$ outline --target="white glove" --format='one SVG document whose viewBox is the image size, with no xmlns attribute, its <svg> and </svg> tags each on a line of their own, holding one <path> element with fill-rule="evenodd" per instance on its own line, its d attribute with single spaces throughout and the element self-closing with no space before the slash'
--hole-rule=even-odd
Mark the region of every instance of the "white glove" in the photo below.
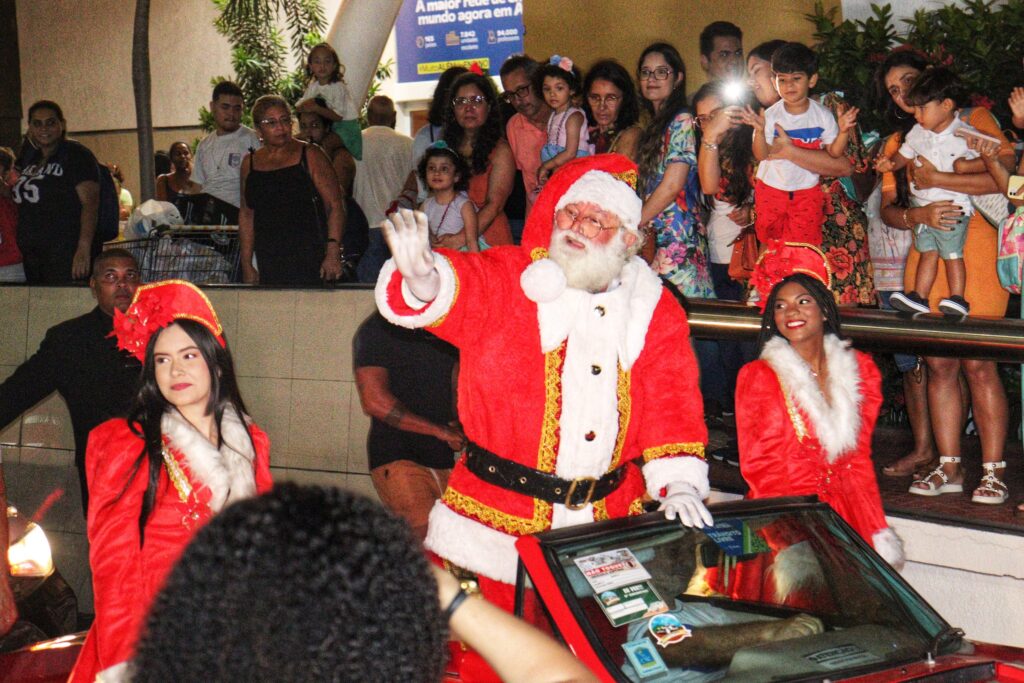
<svg viewBox="0 0 1024 683">
<path fill-rule="evenodd" d="M 704 505 L 695 487 L 688 483 L 682 482 L 676 482 L 666 485 L 666 496 L 662 499 L 659 509 L 664 511 L 667 519 L 678 519 L 685 526 L 703 528 L 714 524 L 711 514 Z"/>
<path fill-rule="evenodd" d="M 435 299 L 440 289 L 440 277 L 435 266 L 433 252 L 430 247 L 428 221 L 426 213 L 402 209 L 393 213 L 381 223 L 381 229 L 391 251 L 393 259 L 398 270 L 412 294 L 425 303 Z"/>
</svg>

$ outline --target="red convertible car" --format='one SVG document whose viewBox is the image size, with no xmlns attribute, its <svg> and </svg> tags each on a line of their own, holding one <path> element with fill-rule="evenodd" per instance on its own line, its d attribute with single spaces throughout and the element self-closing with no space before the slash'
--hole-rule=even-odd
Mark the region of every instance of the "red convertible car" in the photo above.
<svg viewBox="0 0 1024 683">
<path fill-rule="evenodd" d="M 876 683 L 898 681 L 998 681 L 1024 683 L 1024 650 L 970 642 L 960 630 L 950 626 L 828 506 L 811 497 L 729 502 L 711 506 L 716 526 L 703 530 L 684 528 L 659 513 L 563 529 L 520 539 L 519 594 L 535 591 L 551 621 L 541 626 L 555 634 L 602 680 L 640 683 L 689 681 L 851 681 Z M 0 656 L 0 681 L 64 681 L 77 654 L 81 639 L 71 636 Z M 446 681 L 486 681 L 458 645 L 453 643 Z"/>
</svg>

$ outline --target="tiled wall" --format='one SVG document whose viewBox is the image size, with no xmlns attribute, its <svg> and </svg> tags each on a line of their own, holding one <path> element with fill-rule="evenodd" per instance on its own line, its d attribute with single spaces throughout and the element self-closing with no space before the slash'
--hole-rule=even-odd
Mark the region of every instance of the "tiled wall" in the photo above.
<svg viewBox="0 0 1024 683">
<path fill-rule="evenodd" d="M 375 496 L 366 467 L 365 439 L 370 424 L 360 407 L 351 369 L 351 339 L 360 322 L 375 308 L 369 289 L 307 290 L 253 290 L 242 288 L 208 288 L 207 292 L 221 319 L 233 355 L 244 401 L 257 423 L 268 432 L 271 442 L 271 457 L 274 479 L 339 486 Z M 82 611 L 92 611 L 84 528 L 73 461 L 73 439 L 67 409 L 56 394 L 38 404 L 9 426 L 0 425 L 0 444 L 11 502 L 32 515 L 55 490 L 64 493 L 40 519 L 51 539 L 56 563 L 78 594 Z M 0 381 L 36 350 L 48 327 L 91 310 L 94 305 L 89 289 L 0 286 Z"/>
</svg>

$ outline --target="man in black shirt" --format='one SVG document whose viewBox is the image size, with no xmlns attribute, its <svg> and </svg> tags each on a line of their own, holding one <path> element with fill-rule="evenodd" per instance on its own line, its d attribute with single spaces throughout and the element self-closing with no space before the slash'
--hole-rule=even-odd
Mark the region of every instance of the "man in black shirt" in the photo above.
<svg viewBox="0 0 1024 683">
<path fill-rule="evenodd" d="M 355 376 L 363 411 L 372 418 L 368 442 L 369 465 L 374 486 L 384 505 L 406 519 L 421 540 L 426 536 L 428 514 L 435 501 L 443 494 L 454 462 L 453 452 L 465 448 L 465 437 L 456 420 L 453 391 L 458 355 L 453 347 L 423 330 L 412 330 L 394 326 L 375 311 L 360 327 L 353 339 Z"/>
<path fill-rule="evenodd" d="M 139 282 L 138 264 L 131 253 L 123 249 L 112 249 L 103 252 L 94 259 L 89 283 L 98 304 L 91 312 L 49 328 L 36 353 L 22 364 L 0 387 L 0 427 L 4 427 L 56 390 L 64 400 L 71 417 L 75 443 L 75 460 L 79 473 L 83 511 L 88 507 L 84 465 L 85 450 L 89 431 L 106 420 L 125 413 L 134 394 L 142 366 L 133 356 L 117 349 L 115 339 L 111 337 L 114 309 L 127 310 Z"/>
</svg>

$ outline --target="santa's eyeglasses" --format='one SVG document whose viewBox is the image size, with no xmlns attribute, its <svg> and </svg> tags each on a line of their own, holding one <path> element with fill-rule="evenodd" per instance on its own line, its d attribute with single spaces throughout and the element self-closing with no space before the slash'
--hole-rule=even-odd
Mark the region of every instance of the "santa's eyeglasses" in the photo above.
<svg viewBox="0 0 1024 683">
<path fill-rule="evenodd" d="M 613 218 L 609 219 L 606 212 L 588 209 L 582 210 L 571 204 L 556 211 L 555 216 L 556 223 L 560 229 L 575 229 L 588 239 L 592 239 L 598 236 L 603 230 L 617 230 L 621 227 L 621 223 Z M 606 217 L 602 223 L 602 213 Z M 615 223 L 610 225 L 605 223 Z"/>
</svg>

